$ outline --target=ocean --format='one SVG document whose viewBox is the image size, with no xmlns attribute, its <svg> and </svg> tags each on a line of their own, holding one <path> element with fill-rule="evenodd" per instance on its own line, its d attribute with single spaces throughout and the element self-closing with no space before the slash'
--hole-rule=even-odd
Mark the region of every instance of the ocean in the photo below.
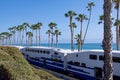
<svg viewBox="0 0 120 80">
<path fill-rule="evenodd" d="M 101 45 L 103 44 L 101 43 L 85 43 L 83 46 L 82 50 L 89 50 L 98 49 L 102 49 Z M 70 43 L 59 43 L 58 46 L 58 48 L 67 49 L 71 49 L 70 45 L 71 47 Z M 115 42 L 112 46 L 112 49 L 115 50 L 116 50 L 116 46 Z M 46 43 L 39 45 L 42 46 L 48 47 L 48 44 Z M 74 44 L 74 49 L 78 49 L 78 45 L 76 44 Z M 33 44 L 33 46 L 36 46 L 36 44 Z M 24 46 L 26 46 L 25 43 Z M 55 48 L 55 43 L 54 46 Z"/>
</svg>

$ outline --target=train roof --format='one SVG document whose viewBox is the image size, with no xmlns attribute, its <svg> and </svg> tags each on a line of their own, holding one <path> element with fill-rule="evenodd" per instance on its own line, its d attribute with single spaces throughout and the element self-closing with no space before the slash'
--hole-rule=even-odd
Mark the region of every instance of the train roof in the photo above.
<svg viewBox="0 0 120 80">
<path fill-rule="evenodd" d="M 88 50 L 83 50 L 79 52 L 78 51 L 78 50 L 71 51 L 70 49 L 66 49 L 56 48 L 50 47 L 36 46 L 31 46 L 27 47 L 19 46 L 15 46 L 20 49 L 25 48 L 29 48 L 40 49 L 38 48 L 44 49 L 48 49 L 56 51 L 63 53 L 71 54 L 74 53 L 86 53 L 84 52 L 88 53 L 86 52 L 93 52 L 102 53 L 105 52 L 101 49 L 100 51 L 100 49 Z M 114 53 L 120 53 L 120 51 L 114 50 L 111 51 Z"/>
</svg>

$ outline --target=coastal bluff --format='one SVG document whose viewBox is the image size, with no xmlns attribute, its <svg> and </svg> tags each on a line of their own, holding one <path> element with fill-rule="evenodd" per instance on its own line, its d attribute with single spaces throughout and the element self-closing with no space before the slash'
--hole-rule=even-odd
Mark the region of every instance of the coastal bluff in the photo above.
<svg viewBox="0 0 120 80">
<path fill-rule="evenodd" d="M 20 49 L 14 48 L 16 47 L 1 46 L 0 47 L 0 80 L 60 80 L 58 79 L 51 74 L 42 70 L 39 70 L 32 67 L 26 60 L 19 50 Z"/>
</svg>

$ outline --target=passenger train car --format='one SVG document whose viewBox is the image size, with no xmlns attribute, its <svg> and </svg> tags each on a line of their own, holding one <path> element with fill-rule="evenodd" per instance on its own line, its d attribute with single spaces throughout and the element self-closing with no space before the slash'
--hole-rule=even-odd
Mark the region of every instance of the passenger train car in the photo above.
<svg viewBox="0 0 120 80">
<path fill-rule="evenodd" d="M 28 61 L 32 64 L 39 66 L 42 66 L 49 69 L 54 70 L 60 71 L 64 71 L 65 67 L 64 69 L 65 66 L 65 64 L 64 60 L 65 62 L 65 57 L 63 57 L 67 54 L 63 53 L 66 51 L 59 49 L 50 48 L 44 47 L 25 47 L 27 48 L 23 48 L 20 50 Z"/>
<path fill-rule="evenodd" d="M 101 50 L 102 51 L 98 50 L 90 50 L 92 51 L 89 51 L 75 52 L 67 55 L 67 59 L 66 61 L 67 65 L 67 69 L 70 73 L 71 72 L 78 77 L 80 76 L 82 78 L 86 78 L 86 80 L 101 80 L 101 79 L 103 76 L 103 59 L 104 61 L 103 51 Z M 120 80 L 120 70 L 119 72 L 120 68 L 120 52 L 116 51 L 113 51 L 113 61 L 114 73 L 113 71 L 114 76 L 114 80 Z"/>
<path fill-rule="evenodd" d="M 101 50 L 94 50 L 86 51 L 76 52 L 72 52 L 68 50 L 59 49 L 44 47 L 24 47 L 26 48 L 21 48 L 20 50 L 25 57 L 30 63 L 38 66 L 45 67 L 45 68 L 60 72 L 68 73 L 74 76 L 75 77 L 79 78 L 81 80 L 101 80 L 101 79 L 103 76 L 103 59 L 104 61 L 103 51 Z M 120 80 L 120 52 L 118 51 L 113 51 L 113 59 L 114 73 L 113 71 L 114 76 L 114 80 Z"/>
</svg>

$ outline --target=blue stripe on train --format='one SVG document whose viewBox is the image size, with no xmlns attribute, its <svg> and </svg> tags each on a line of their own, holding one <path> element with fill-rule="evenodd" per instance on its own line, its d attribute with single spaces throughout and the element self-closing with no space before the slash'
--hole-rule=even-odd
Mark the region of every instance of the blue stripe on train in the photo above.
<svg viewBox="0 0 120 80">
<path fill-rule="evenodd" d="M 49 62 L 45 62 L 56 66 L 64 67 L 64 65 L 58 62 L 51 62 L 53 63 Z"/>
<path fill-rule="evenodd" d="M 63 65 L 59 66 L 51 63 L 46 62 L 46 63 L 38 61 L 27 59 L 30 63 L 35 65 L 38 66 L 46 68 L 52 70 L 59 71 L 63 71 L 64 69 Z"/>
<path fill-rule="evenodd" d="M 41 57 L 41 59 L 45 60 L 44 59 L 46 60 L 53 61 L 53 59 Z M 62 61 L 60 62 L 58 63 L 65 63 Z"/>
<path fill-rule="evenodd" d="M 95 78 L 91 76 L 85 75 L 86 74 L 91 74 L 88 72 L 83 71 L 85 70 L 73 68 L 69 66 L 67 66 L 67 71 L 68 71 L 76 77 L 81 79 L 82 78 L 84 80 L 84 79 L 87 80 L 95 80 Z M 80 72 L 82 73 L 79 73 Z M 85 74 L 82 74 L 83 73 Z"/>
<path fill-rule="evenodd" d="M 76 77 L 80 79 L 81 80 L 95 80 L 95 78 L 91 76 L 89 76 L 82 74 L 76 72 L 70 71 L 71 73 L 72 74 Z"/>
<path fill-rule="evenodd" d="M 59 66 L 56 66 L 53 64 L 46 63 L 46 65 L 42 62 L 33 60 L 27 59 L 30 63 L 35 65 L 38 66 L 43 67 L 43 66 L 48 69 L 56 71 L 62 71 L 60 72 L 64 71 L 64 68 Z M 72 72 L 73 75 L 78 78 L 88 80 L 95 80 L 95 78 L 90 76 L 85 75 L 75 72 L 71 71 L 69 72 Z M 67 68 L 69 69 L 71 68 Z M 70 70 L 68 70 L 68 71 L 69 71 Z"/>
<path fill-rule="evenodd" d="M 67 66 L 68 69 L 70 69 L 81 72 L 86 74 L 90 74 L 90 73 L 85 71 L 81 69 L 74 68 L 70 66 Z"/>
<path fill-rule="evenodd" d="M 52 65 L 63 67 L 64 67 L 63 63 L 52 61 L 51 62 L 47 61 L 46 60 L 46 65 L 48 63 Z M 44 63 L 44 60 L 37 60 L 27 59 L 30 60 L 40 63 Z"/>
</svg>

